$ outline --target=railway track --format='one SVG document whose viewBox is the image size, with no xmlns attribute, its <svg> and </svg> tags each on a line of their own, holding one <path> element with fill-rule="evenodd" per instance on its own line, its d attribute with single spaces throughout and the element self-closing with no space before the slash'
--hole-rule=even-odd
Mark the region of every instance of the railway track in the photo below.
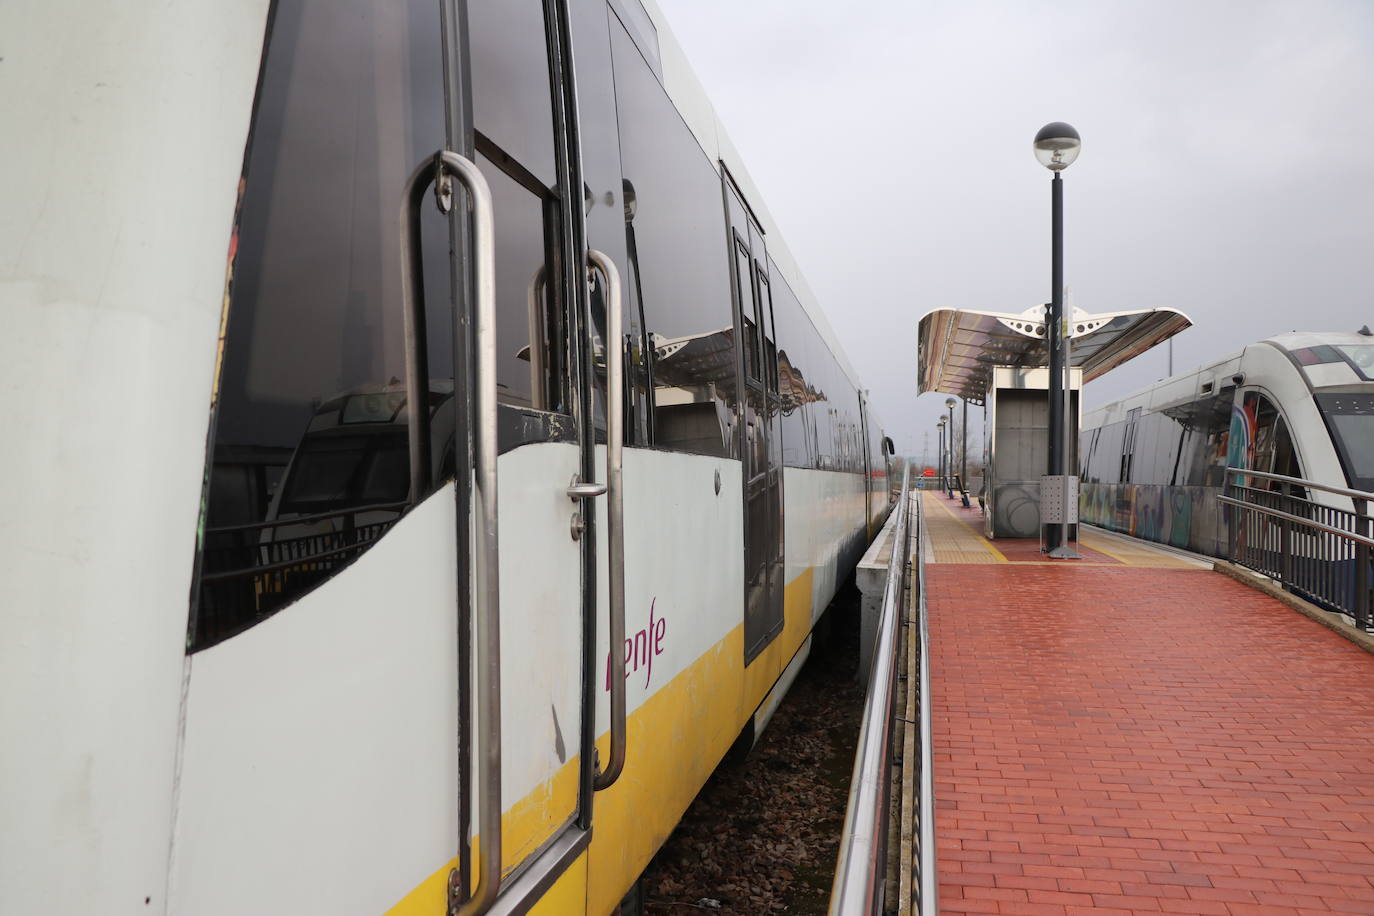
<svg viewBox="0 0 1374 916">
<path fill-rule="evenodd" d="M 727 914 L 824 914 L 829 900 L 864 696 L 862 686 L 854 681 L 858 655 L 860 594 L 851 581 L 839 591 L 817 633 L 811 657 L 757 745 L 746 754 L 729 755 L 698 795 L 645 874 L 641 887 L 643 912 L 649 916 L 674 916 L 707 912 Z"/>
</svg>

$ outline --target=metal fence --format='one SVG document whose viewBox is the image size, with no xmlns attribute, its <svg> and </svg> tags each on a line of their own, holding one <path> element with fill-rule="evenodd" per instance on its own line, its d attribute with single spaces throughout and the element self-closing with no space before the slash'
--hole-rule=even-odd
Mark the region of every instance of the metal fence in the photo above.
<svg viewBox="0 0 1374 916">
<path fill-rule="evenodd" d="M 1229 540 L 1229 556 L 1233 562 L 1276 579 L 1284 589 L 1308 599 L 1325 609 L 1348 615 L 1361 630 L 1371 631 L 1371 587 L 1374 583 L 1371 571 L 1371 504 L 1373 493 L 1328 486 L 1305 479 L 1228 467 L 1224 492 L 1220 498 Z M 1315 490 L 1351 500 L 1351 509 L 1322 504 L 1311 497 Z"/>
<path fill-rule="evenodd" d="M 914 500 L 909 468 L 904 472 L 893 532 L 893 541 L 849 795 L 829 909 L 831 916 L 872 916 L 895 911 L 932 916 L 937 913 L 929 682 L 923 565 L 919 548 L 922 524 L 919 497 Z M 901 763 L 919 770 L 915 804 L 915 874 L 909 876 L 915 906 L 909 910 L 887 899 L 890 862 L 889 838 L 892 831 L 894 765 L 902 755 L 897 721 L 906 721 L 898 712 L 900 660 L 907 640 L 918 640 L 918 662 L 906 675 L 907 691 L 917 691 L 916 752 Z M 915 581 L 910 581 L 912 540 L 917 543 Z M 906 601 L 908 582 L 917 593 L 915 602 Z"/>
<path fill-rule="evenodd" d="M 356 507 L 325 513 L 257 523 L 207 528 L 205 533 L 194 645 L 200 648 L 231 635 L 299 597 L 362 553 L 400 518 L 409 503 L 390 503 Z"/>
</svg>

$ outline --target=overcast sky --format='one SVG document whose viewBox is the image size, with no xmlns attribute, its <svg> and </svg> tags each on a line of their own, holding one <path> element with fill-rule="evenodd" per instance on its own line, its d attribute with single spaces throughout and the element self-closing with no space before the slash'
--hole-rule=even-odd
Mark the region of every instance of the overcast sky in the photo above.
<svg viewBox="0 0 1374 916">
<path fill-rule="evenodd" d="M 877 0 L 855 5 L 795 0 L 658 0 L 900 450 L 919 456 L 946 395 L 916 395 L 916 328 L 920 315 L 935 307 L 959 307 L 1018 312 L 1049 299 L 1050 174 L 1032 157 L 1031 142 L 1040 125 L 1060 119 L 1073 124 L 1083 137 L 1083 152 L 1065 175 L 1065 277 L 1073 304 L 1090 312 L 1157 306 L 1181 308 L 1195 324 L 1175 340 L 1175 372 L 1210 362 L 1255 341 L 1287 330 L 1354 330 L 1374 317 L 1374 2 L 1207 0 L 1000 2 Z M 1163 346 L 1088 385 L 1087 407 L 1113 401 L 1167 374 Z"/>
</svg>

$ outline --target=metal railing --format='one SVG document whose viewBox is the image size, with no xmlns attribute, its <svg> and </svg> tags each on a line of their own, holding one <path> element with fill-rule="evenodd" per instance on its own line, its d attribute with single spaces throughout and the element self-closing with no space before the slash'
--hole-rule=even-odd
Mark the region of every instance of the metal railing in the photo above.
<svg viewBox="0 0 1374 916">
<path fill-rule="evenodd" d="M 1277 580 L 1284 589 L 1300 595 L 1329 610 L 1348 615 L 1361 630 L 1370 631 L 1373 576 L 1371 572 L 1372 522 L 1370 508 L 1374 493 L 1329 486 L 1308 480 L 1237 468 L 1227 468 L 1224 492 L 1218 499 L 1231 513 L 1227 526 L 1230 560 Z M 1315 490 L 1351 499 L 1351 510 L 1319 503 L 1308 497 Z"/>
<path fill-rule="evenodd" d="M 919 852 L 915 914 L 937 913 L 929 684 L 923 571 L 918 547 L 916 563 L 919 612 L 915 620 L 905 620 L 905 594 L 910 558 L 912 492 L 909 467 L 904 473 L 894 524 L 892 548 L 877 631 L 877 641 L 862 717 L 846 813 L 829 908 L 831 916 L 877 916 L 885 911 L 894 760 L 899 756 L 896 734 L 900 655 L 903 645 L 903 624 L 912 623 L 918 630 L 905 635 L 919 640 L 919 657 L 916 669 L 908 673 L 908 689 L 919 691 L 919 789 L 916 796 Z M 917 508 L 915 527 L 918 546 L 921 518 Z M 917 760 L 905 760 L 904 766 L 917 766 Z"/>
<path fill-rule="evenodd" d="M 916 589 L 918 649 L 916 689 L 918 693 L 918 720 L 916 724 L 920 764 L 916 811 L 918 847 L 917 896 L 914 912 L 920 916 L 938 916 L 938 879 L 936 858 L 933 745 L 931 707 L 931 684 L 929 666 L 929 636 L 924 547 L 925 543 L 924 512 L 918 508 L 915 541 Z"/>
<path fill-rule="evenodd" d="M 408 507 L 406 502 L 357 506 L 339 510 L 256 523 L 206 528 L 204 536 L 200 590 L 192 646 L 198 650 L 232 635 L 304 594 L 361 554 L 394 525 Z"/>
</svg>

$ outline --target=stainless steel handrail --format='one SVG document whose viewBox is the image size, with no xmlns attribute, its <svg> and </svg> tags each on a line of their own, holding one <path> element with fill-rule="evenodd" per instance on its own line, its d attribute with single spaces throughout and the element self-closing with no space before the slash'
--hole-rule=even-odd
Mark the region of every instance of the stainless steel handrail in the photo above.
<svg viewBox="0 0 1374 916">
<path fill-rule="evenodd" d="M 606 282 L 606 405 L 607 432 L 606 467 L 608 566 L 608 641 L 610 660 L 610 748 L 606 765 L 594 775 L 594 790 L 601 791 L 614 784 L 623 770 L 626 754 L 626 687 L 624 646 L 625 634 L 625 557 L 622 478 L 624 430 L 623 381 L 623 326 L 620 276 L 612 260 L 600 251 L 589 249 L 587 255 L 590 270 L 600 271 Z"/>
<path fill-rule="evenodd" d="M 1360 499 L 1374 501 L 1374 493 L 1332 486 L 1309 480 L 1266 472 L 1236 468 L 1226 468 L 1226 475 L 1246 476 L 1299 485 L 1305 488 L 1319 490 L 1354 499 Z"/>
<path fill-rule="evenodd" d="M 920 757 L 918 825 L 919 847 L 919 915 L 930 916 L 938 914 L 938 879 L 936 858 L 933 745 L 931 707 L 931 685 L 929 669 L 929 641 L 927 595 L 925 584 L 924 538 L 926 537 L 924 511 L 918 503 L 916 522 L 916 550 L 919 651 L 917 684 L 919 709 L 918 735 L 920 747 Z"/>
<path fill-rule="evenodd" d="M 888 831 L 892 745 L 895 723 L 901 600 L 907 557 L 910 492 L 910 466 L 904 470 L 872 666 L 861 722 L 854 767 L 829 908 L 830 916 L 874 916 L 882 912 L 887 857 L 884 853 Z"/>
<path fill-rule="evenodd" d="M 1216 496 L 1219 502 L 1289 521 L 1304 527 L 1339 537 L 1352 542 L 1374 548 L 1374 538 L 1362 535 L 1289 513 L 1226 496 Z"/>
<path fill-rule="evenodd" d="M 475 728 L 478 847 L 477 883 L 470 898 L 460 905 L 456 902 L 463 892 L 455 869 L 449 878 L 449 908 L 458 916 L 478 916 L 490 908 L 500 889 L 502 832 L 499 587 L 495 283 L 494 207 L 489 187 L 475 163 L 451 151 L 441 151 L 414 170 L 406 185 L 400 217 L 402 256 L 402 296 L 407 322 L 407 394 L 410 405 L 411 495 L 413 502 L 428 489 L 430 456 L 428 410 L 414 410 L 413 404 L 428 404 L 422 288 L 423 267 L 420 246 L 420 200 L 431 181 L 457 178 L 468 191 L 473 221 L 473 281 L 475 296 L 473 372 L 475 380 L 474 455 L 475 501 L 473 654 L 477 724 Z M 459 685 L 458 714 L 467 715 L 466 685 Z"/>
<path fill-rule="evenodd" d="M 498 494 L 497 390 L 496 377 L 497 349 L 494 218 L 491 191 L 476 164 L 454 152 L 443 151 L 441 163 L 463 182 L 469 192 L 473 222 L 473 283 L 475 290 L 475 326 L 474 367 L 476 399 L 474 466 L 476 488 L 473 651 L 477 706 L 477 750 L 476 779 L 478 806 L 479 863 L 476 872 L 478 882 L 470 898 L 458 910 L 458 916 L 476 916 L 488 909 L 500 890 L 502 852 L 502 760 Z"/>
<path fill-rule="evenodd" d="M 458 154 L 444 150 L 441 163 L 463 182 L 469 193 L 473 222 L 473 283 L 475 290 L 475 326 L 474 367 L 476 399 L 474 466 L 476 488 L 473 651 L 477 706 L 477 752 L 476 775 L 479 841 L 477 883 L 469 899 L 457 911 L 458 916 L 476 916 L 488 909 L 499 891 L 501 877 L 502 831 L 501 753 L 502 749 L 498 509 L 497 432 L 497 331 L 495 311 L 495 251 L 493 205 L 490 189 L 476 164 Z"/>
</svg>

